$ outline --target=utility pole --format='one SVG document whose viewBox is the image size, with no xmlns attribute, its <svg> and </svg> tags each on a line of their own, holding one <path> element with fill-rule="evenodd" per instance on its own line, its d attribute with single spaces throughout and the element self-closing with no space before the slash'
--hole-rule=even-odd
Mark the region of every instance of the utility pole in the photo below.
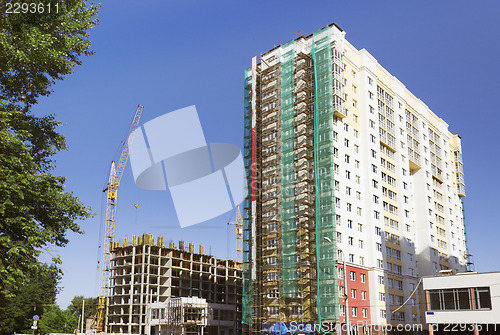
<svg viewBox="0 0 500 335">
<path fill-rule="evenodd" d="M 82 321 L 81 326 L 81 333 L 83 333 L 84 325 L 84 313 L 85 303 L 85 299 L 83 296 L 82 303 L 82 313 L 81 317 Z"/>
</svg>

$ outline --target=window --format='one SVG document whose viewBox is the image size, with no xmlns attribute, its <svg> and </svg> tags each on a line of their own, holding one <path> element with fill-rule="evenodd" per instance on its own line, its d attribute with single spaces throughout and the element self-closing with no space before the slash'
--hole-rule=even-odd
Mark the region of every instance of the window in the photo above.
<svg viewBox="0 0 500 335">
<path fill-rule="evenodd" d="M 270 306 L 266 307 L 268 308 L 269 315 L 274 315 L 272 316 L 279 315 L 279 306 Z"/>
<path fill-rule="evenodd" d="M 492 308 L 490 291 L 489 287 L 481 287 L 477 288 L 473 289 L 476 309 L 490 309 Z"/>
<path fill-rule="evenodd" d="M 358 243 L 360 249 L 363 249 L 364 248 L 364 244 L 363 240 L 359 240 Z"/>
<path fill-rule="evenodd" d="M 367 282 L 366 281 L 366 275 L 364 274 L 360 274 L 360 281 L 363 283 Z"/>
<path fill-rule="evenodd" d="M 352 229 L 352 225 L 353 221 L 348 219 L 348 228 Z"/>
<path fill-rule="evenodd" d="M 374 218 L 376 219 L 380 219 L 380 213 L 378 211 L 374 211 Z"/>
<path fill-rule="evenodd" d="M 357 307 L 352 307 L 352 315 L 353 317 L 357 317 Z"/>
<path fill-rule="evenodd" d="M 268 281 L 275 281 L 279 279 L 279 277 L 278 272 L 269 272 L 267 277 L 268 277 Z"/>
<path fill-rule="evenodd" d="M 384 302 L 385 300 L 385 293 L 379 293 L 379 301 Z"/>
<path fill-rule="evenodd" d="M 267 294 L 268 298 L 279 298 L 279 289 L 277 288 L 273 289 L 268 289 L 267 292 L 268 292 Z"/>
<path fill-rule="evenodd" d="M 350 162 L 350 156 L 346 154 L 345 157 L 345 162 L 348 163 Z"/>
<path fill-rule="evenodd" d="M 382 252 L 382 244 L 377 242 L 376 245 L 376 250 L 380 252 Z"/>
<path fill-rule="evenodd" d="M 457 289 L 429 290 L 430 308 L 432 310 L 471 310 L 471 301 L 470 290 L 466 288 L 461 288 Z M 474 302 L 476 309 L 491 309 L 491 297 L 489 287 L 477 287 L 473 288 Z"/>
<path fill-rule="evenodd" d="M 361 299 L 363 300 L 367 300 L 367 292 L 365 291 L 361 291 Z"/>
<path fill-rule="evenodd" d="M 363 231 L 363 225 L 360 223 L 358 223 L 358 231 L 361 232 Z"/>
<path fill-rule="evenodd" d="M 373 101 L 373 93 L 370 91 L 368 91 L 369 95 L 369 99 L 372 99 Z"/>
<path fill-rule="evenodd" d="M 351 188 L 347 186 L 346 187 L 346 194 L 349 195 L 351 194 Z"/>
<path fill-rule="evenodd" d="M 270 257 L 268 259 L 267 257 L 267 262 L 270 266 L 271 265 L 277 264 L 277 257 Z"/>
<path fill-rule="evenodd" d="M 355 278 L 356 276 L 354 271 L 350 271 L 350 279 L 353 281 L 355 281 Z"/>
<path fill-rule="evenodd" d="M 373 79 L 370 77 L 368 77 L 368 84 L 371 85 L 373 84 Z"/>
<path fill-rule="evenodd" d="M 353 244 L 353 237 L 349 237 L 348 240 L 348 244 L 352 246 Z"/>
<path fill-rule="evenodd" d="M 267 226 L 267 231 L 270 232 L 274 232 L 278 231 L 278 227 L 276 223 L 269 223 Z"/>
<path fill-rule="evenodd" d="M 354 254 L 349 254 L 349 258 L 348 256 L 349 262 L 354 263 Z"/>
<path fill-rule="evenodd" d="M 303 313 L 303 307 L 301 306 L 291 306 L 290 311 L 291 309 L 291 315 L 297 316 L 301 316 Z"/>
<path fill-rule="evenodd" d="M 352 205 L 349 203 L 347 203 L 347 211 L 351 212 L 352 210 Z"/>
<path fill-rule="evenodd" d="M 380 285 L 384 285 L 385 284 L 384 277 L 385 276 L 380 276 L 379 274 L 378 278 L 378 282 Z"/>
<path fill-rule="evenodd" d="M 403 290 L 403 282 L 399 280 L 394 279 L 394 288 L 398 290 Z"/>
</svg>

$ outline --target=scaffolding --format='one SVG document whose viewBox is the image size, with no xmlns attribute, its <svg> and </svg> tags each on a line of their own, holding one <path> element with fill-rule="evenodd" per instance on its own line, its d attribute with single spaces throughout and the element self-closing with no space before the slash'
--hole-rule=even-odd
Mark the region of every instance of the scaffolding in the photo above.
<svg viewBox="0 0 500 335">
<path fill-rule="evenodd" d="M 326 27 L 313 33 L 312 46 L 312 54 L 314 65 L 315 91 L 314 118 L 314 147 L 315 195 L 316 248 L 317 282 L 317 305 L 318 323 L 321 324 L 323 320 L 338 320 L 338 284 L 335 267 L 337 255 L 336 245 L 325 240 L 335 241 L 336 233 L 334 198 L 333 127 L 334 111 L 333 96 L 332 43 L 330 33 L 330 27 Z"/>
<path fill-rule="evenodd" d="M 208 324 L 209 314 L 209 306 L 205 299 L 195 298 L 186 298 L 175 298 L 170 300 L 167 305 L 165 316 L 166 316 L 164 324 L 168 334 L 179 334 L 202 335 L 204 332 Z"/>
<path fill-rule="evenodd" d="M 252 333 L 275 333 L 276 329 L 293 322 L 309 326 L 325 320 L 337 322 L 339 315 L 336 269 L 336 246 L 324 240 L 325 236 L 334 241 L 335 232 L 333 150 L 333 120 L 337 113 L 346 114 L 340 103 L 335 104 L 334 77 L 333 70 L 334 54 L 330 26 L 309 37 L 301 37 L 261 55 L 261 62 L 245 71 L 245 129 L 244 148 L 246 174 L 250 191 L 243 205 L 244 220 L 243 273 L 243 323 L 249 326 Z"/>
</svg>

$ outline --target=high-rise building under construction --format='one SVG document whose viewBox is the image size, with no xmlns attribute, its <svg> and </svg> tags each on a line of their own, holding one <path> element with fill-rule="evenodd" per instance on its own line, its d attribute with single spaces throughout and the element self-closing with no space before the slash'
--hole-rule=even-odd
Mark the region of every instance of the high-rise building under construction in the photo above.
<svg viewBox="0 0 500 335">
<path fill-rule="evenodd" d="M 351 325 L 359 321 L 374 324 L 423 322 L 424 301 L 417 288 L 421 276 L 434 274 L 442 270 L 465 272 L 470 266 L 463 212 L 464 185 L 460 137 L 448 131 L 448 125 L 364 50 L 358 50 L 345 40 L 345 32 L 335 23 L 306 36 L 301 36 L 252 59 L 252 66 L 245 71 L 244 135 L 245 163 L 249 192 L 244 204 L 243 322 L 256 332 L 302 324 L 302 328 L 323 322 L 344 323 L 348 314 Z"/>
</svg>

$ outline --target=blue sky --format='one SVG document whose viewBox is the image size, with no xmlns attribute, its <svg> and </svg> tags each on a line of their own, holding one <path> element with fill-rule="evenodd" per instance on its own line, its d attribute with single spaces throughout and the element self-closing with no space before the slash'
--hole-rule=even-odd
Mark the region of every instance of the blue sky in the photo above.
<svg viewBox="0 0 500 335">
<path fill-rule="evenodd" d="M 56 84 L 54 94 L 41 100 L 35 108 L 36 113 L 56 113 L 59 120 L 67 124 L 60 130 L 67 138 L 69 150 L 58 154 L 56 173 L 67 177 L 67 188 L 93 209 L 97 216 L 81 223 L 86 235 L 70 234 L 70 242 L 66 248 L 51 251 L 61 255 L 65 274 L 58 302 L 65 307 L 74 295 L 97 296 L 99 292 L 98 247 L 102 242 L 100 237 L 102 190 L 107 178 L 111 160 L 116 157 L 117 149 L 129 126 L 137 104 L 145 105 L 142 123 L 170 111 L 195 104 L 208 142 L 228 142 L 242 146 L 243 70 L 251 65 L 251 57 L 295 38 L 299 29 L 308 34 L 334 21 L 346 31 L 346 38 L 358 49 L 365 48 L 390 72 L 450 125 L 450 131 L 461 134 L 467 195 L 465 202 L 470 251 L 474 254 L 476 271 L 500 271 L 500 261 L 497 257 L 500 223 L 496 212 L 499 177 L 500 151 L 496 145 L 499 120 L 497 97 L 500 91 L 500 43 L 500 1 L 319 1 L 315 2 L 281 1 L 133 1 L 105 0 L 98 16 L 101 23 L 92 32 L 92 43 L 96 54 L 84 60 L 71 76 Z M 116 237 L 121 242 L 123 237 L 146 232 L 163 236 L 167 240 L 203 243 L 206 251 L 223 258 L 234 257 L 234 228 L 225 225 L 233 213 L 228 213 L 203 226 L 180 230 L 168 192 L 143 191 L 135 187 L 131 171 L 127 166 L 119 192 Z M 137 211 L 133 204 L 141 205 Z"/>
</svg>

